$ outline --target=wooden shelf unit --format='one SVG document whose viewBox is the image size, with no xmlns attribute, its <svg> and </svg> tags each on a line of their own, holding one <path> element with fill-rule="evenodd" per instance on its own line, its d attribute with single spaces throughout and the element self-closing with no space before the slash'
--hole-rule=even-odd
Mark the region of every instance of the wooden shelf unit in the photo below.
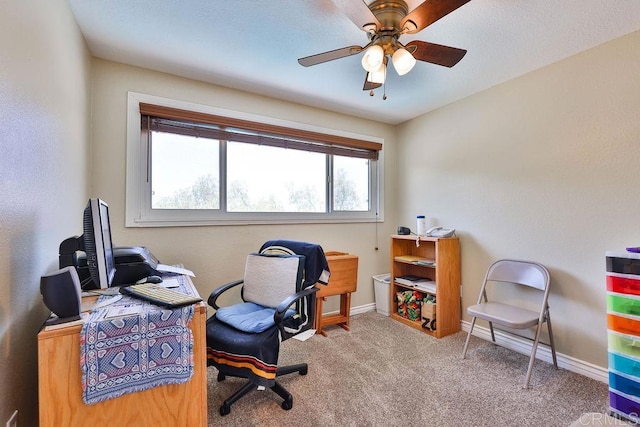
<svg viewBox="0 0 640 427">
<path fill-rule="evenodd" d="M 410 235 L 391 235 L 391 280 L 390 284 L 391 318 L 438 338 L 460 331 L 461 313 L 460 284 L 460 252 L 459 241 L 457 237 L 443 238 L 419 237 L 419 247 L 416 243 L 418 237 Z M 417 291 L 423 294 L 429 294 L 416 288 L 396 283 L 395 278 L 404 275 L 412 275 L 429 278 L 436 283 L 436 331 L 431 331 L 423 328 L 421 319 L 414 321 L 403 317 L 398 314 L 398 307 L 396 297 L 396 292 L 408 290 Z M 413 261 L 403 260 L 396 257 L 413 257 L 425 263 L 423 265 L 417 264 Z"/>
</svg>

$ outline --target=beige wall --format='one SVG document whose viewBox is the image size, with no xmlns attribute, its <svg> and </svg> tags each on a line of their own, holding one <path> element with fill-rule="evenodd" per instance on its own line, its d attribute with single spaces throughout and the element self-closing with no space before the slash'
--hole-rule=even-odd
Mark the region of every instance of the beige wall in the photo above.
<svg viewBox="0 0 640 427">
<path fill-rule="evenodd" d="M 358 292 L 351 299 L 354 306 L 374 303 L 372 275 L 387 272 L 389 268 L 389 248 L 388 237 L 395 226 L 394 213 L 395 129 L 391 126 L 263 97 L 152 71 L 98 59 L 93 60 L 93 120 L 92 129 L 95 146 L 93 153 L 92 194 L 107 201 L 110 206 L 113 240 L 116 245 L 146 245 L 164 263 L 183 263 L 197 274 L 195 282 L 202 296 L 206 298 L 216 286 L 242 277 L 245 254 L 258 249 L 265 240 L 277 238 L 313 241 L 319 243 L 327 250 L 336 250 L 357 254 L 359 258 Z M 386 209 L 385 222 L 377 226 L 371 222 L 366 224 L 184 227 L 154 228 L 124 228 L 125 195 L 126 113 L 128 91 L 141 93 L 334 129 L 384 138 L 385 187 L 392 190 L 386 192 Z M 337 309 L 336 301 L 330 301 L 327 310 Z"/>
<path fill-rule="evenodd" d="M 15 409 L 19 409 L 18 426 L 37 426 L 37 332 L 49 313 L 44 307 L 39 290 L 39 277 L 57 268 L 58 245 L 64 238 L 81 233 L 81 214 L 88 195 L 87 165 L 89 141 L 90 81 L 90 57 L 66 0 L 0 1 L 0 304 L 0 424 L 4 425 Z"/>
<path fill-rule="evenodd" d="M 435 224 L 458 228 L 462 250 L 463 307 L 474 304 L 485 269 L 497 258 L 529 259 L 543 263 L 550 269 L 553 285 L 550 303 L 557 349 L 568 356 L 605 367 L 607 354 L 605 275 L 605 251 L 640 245 L 640 83 L 640 31 L 482 92 L 399 126 L 398 163 L 398 203 L 400 220 L 408 224 L 415 224 L 415 214 L 425 213 Z"/>
</svg>

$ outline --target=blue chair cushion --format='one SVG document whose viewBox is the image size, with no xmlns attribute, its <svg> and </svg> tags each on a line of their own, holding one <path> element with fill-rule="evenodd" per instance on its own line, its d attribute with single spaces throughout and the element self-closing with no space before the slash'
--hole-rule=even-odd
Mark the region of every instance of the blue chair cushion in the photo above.
<svg viewBox="0 0 640 427">
<path fill-rule="evenodd" d="M 250 302 L 245 302 L 238 304 L 221 308 L 217 310 L 215 315 L 217 319 L 241 331 L 251 333 L 260 333 L 275 325 L 274 318 L 275 308 L 266 307 Z M 285 318 L 293 315 L 296 311 L 290 308 L 285 314 Z"/>
</svg>

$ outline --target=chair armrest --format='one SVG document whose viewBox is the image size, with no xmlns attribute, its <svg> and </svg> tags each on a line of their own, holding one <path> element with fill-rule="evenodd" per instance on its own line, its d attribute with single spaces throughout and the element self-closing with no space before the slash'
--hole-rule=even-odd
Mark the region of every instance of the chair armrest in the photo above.
<svg viewBox="0 0 640 427">
<path fill-rule="evenodd" d="M 216 302 L 219 297 L 225 292 L 234 287 L 244 283 L 244 279 L 240 279 L 223 285 L 215 289 L 210 295 L 207 301 L 210 306 L 217 310 L 220 308 Z"/>
<path fill-rule="evenodd" d="M 309 296 L 315 293 L 318 289 L 314 286 L 311 286 L 294 294 L 288 297 L 282 302 L 278 305 L 274 314 L 274 321 L 277 326 L 282 330 L 282 323 L 287 309 L 297 301 L 301 299 Z"/>
</svg>

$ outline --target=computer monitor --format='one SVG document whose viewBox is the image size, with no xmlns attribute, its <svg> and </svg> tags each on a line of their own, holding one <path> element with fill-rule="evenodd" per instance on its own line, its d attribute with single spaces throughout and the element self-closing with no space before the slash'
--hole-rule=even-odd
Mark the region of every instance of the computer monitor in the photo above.
<svg viewBox="0 0 640 427">
<path fill-rule="evenodd" d="M 99 198 L 91 198 L 84 209 L 83 222 L 83 236 L 75 236 L 65 240 L 60 244 L 59 253 L 59 264 L 60 268 L 71 266 L 78 268 L 78 251 L 84 251 L 86 255 L 86 261 L 91 279 L 95 287 L 103 289 L 108 288 L 113 282 L 116 270 L 111 236 L 108 204 Z"/>
<path fill-rule="evenodd" d="M 87 259 L 87 263 L 92 280 L 101 289 L 108 288 L 112 283 L 116 271 L 113 250 L 110 227 L 108 204 L 100 199 L 90 199 L 84 211 L 83 231 L 84 249 Z"/>
</svg>

